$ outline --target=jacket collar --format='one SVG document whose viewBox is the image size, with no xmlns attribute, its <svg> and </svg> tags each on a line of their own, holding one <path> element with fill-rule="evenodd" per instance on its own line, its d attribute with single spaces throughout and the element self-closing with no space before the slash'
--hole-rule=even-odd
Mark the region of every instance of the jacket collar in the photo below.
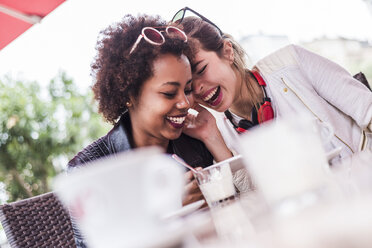
<svg viewBox="0 0 372 248">
<path fill-rule="evenodd" d="M 119 121 L 114 127 L 108 134 L 108 139 L 109 149 L 116 153 L 128 150 L 132 148 L 132 146 L 130 140 L 132 140 L 131 127 L 130 117 L 128 111 L 126 111 L 121 117 Z"/>
</svg>

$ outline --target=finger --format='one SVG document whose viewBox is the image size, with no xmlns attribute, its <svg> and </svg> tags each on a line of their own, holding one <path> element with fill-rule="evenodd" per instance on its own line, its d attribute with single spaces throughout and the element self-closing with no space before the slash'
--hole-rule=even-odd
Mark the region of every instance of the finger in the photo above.
<svg viewBox="0 0 372 248">
<path fill-rule="evenodd" d="M 195 179 L 189 183 L 185 185 L 185 192 L 190 193 L 200 192 L 200 190 L 198 186 L 197 182 Z"/>
<path fill-rule="evenodd" d="M 184 177 L 186 181 L 186 183 L 188 183 L 192 180 L 194 179 L 194 175 L 193 175 L 192 171 L 189 171 L 185 173 L 184 176 Z"/>
<path fill-rule="evenodd" d="M 197 193 L 195 194 L 190 194 L 186 195 L 183 199 L 183 205 L 187 205 L 197 201 L 202 200 L 204 199 L 203 195 L 201 193 Z"/>
<path fill-rule="evenodd" d="M 193 128 L 195 126 L 195 122 L 196 116 L 192 114 L 188 114 L 186 117 L 185 121 L 185 125 L 183 125 L 187 128 Z"/>
</svg>

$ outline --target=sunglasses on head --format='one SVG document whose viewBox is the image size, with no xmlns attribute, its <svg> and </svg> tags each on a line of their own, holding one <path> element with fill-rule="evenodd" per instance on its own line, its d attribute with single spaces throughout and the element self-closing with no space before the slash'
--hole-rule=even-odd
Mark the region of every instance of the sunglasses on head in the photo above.
<svg viewBox="0 0 372 248">
<path fill-rule="evenodd" d="M 197 12 L 188 7 L 184 7 L 175 14 L 171 21 L 171 23 L 180 24 L 183 20 L 185 16 L 186 11 L 188 10 L 195 14 L 195 15 L 199 17 L 204 21 L 214 26 L 219 32 L 222 37 L 223 35 L 223 33 L 219 27 L 208 19 Z"/>
<path fill-rule="evenodd" d="M 138 37 L 136 41 L 133 45 L 129 53 L 130 55 L 135 50 L 139 43 L 142 39 L 143 38 L 149 43 L 153 45 L 162 45 L 165 41 L 165 39 L 161 32 L 166 32 L 168 36 L 175 37 L 177 37 L 187 42 L 187 37 L 185 33 L 183 31 L 176 27 L 170 26 L 166 26 L 168 27 L 146 27 L 142 28 L 141 34 Z M 165 29 L 161 31 L 157 29 Z"/>
</svg>

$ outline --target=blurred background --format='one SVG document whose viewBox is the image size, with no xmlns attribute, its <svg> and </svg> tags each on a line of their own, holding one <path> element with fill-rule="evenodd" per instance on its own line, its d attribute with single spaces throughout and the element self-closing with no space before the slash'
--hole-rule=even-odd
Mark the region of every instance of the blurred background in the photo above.
<svg viewBox="0 0 372 248">
<path fill-rule="evenodd" d="M 100 31 L 109 25 L 119 20 L 126 14 L 146 13 L 153 15 L 157 14 L 169 21 L 181 7 L 187 6 L 197 11 L 217 24 L 224 32 L 232 34 L 244 47 L 249 57 L 250 65 L 271 52 L 290 43 L 297 44 L 332 60 L 343 66 L 353 75 L 361 71 L 367 76 L 368 81 L 372 83 L 372 0 L 241 0 L 221 1 L 213 0 L 165 1 L 67 0 L 56 9 L 5 47 L 0 50 L 0 204 L 19 200 L 50 191 L 51 181 L 55 175 L 64 171 L 68 160 L 86 145 L 106 133 L 112 127 L 103 121 L 97 112 L 90 90 L 93 80 L 90 76 L 90 64 L 95 54 L 95 44 Z M 5 243 L 3 234 L 0 234 L 0 244 Z M 0 29 L 6 24 L 0 22 Z"/>
</svg>

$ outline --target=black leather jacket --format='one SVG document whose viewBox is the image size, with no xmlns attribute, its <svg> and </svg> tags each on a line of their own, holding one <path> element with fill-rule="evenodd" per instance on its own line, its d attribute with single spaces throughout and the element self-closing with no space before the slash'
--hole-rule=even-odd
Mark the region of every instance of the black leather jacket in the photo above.
<svg viewBox="0 0 372 248">
<path fill-rule="evenodd" d="M 108 134 L 95 141 L 77 154 L 68 164 L 69 169 L 95 160 L 109 155 L 132 149 L 133 145 L 129 112 L 125 112 L 119 121 Z M 182 134 L 178 139 L 170 141 L 171 151 L 184 159 L 187 163 L 195 167 L 207 167 L 213 163 L 213 157 L 202 142 L 186 135 Z"/>
<path fill-rule="evenodd" d="M 68 170 L 73 168 L 95 160 L 99 158 L 107 156 L 124 151 L 130 150 L 133 146 L 131 131 L 131 125 L 129 113 L 127 112 L 123 114 L 120 120 L 107 135 L 104 136 L 95 141 L 80 152 L 68 163 Z M 189 164 L 195 167 L 207 167 L 213 163 L 213 158 L 212 156 L 203 143 L 196 139 L 190 137 L 184 134 L 182 134 L 179 138 L 170 142 L 171 150 L 176 154 L 182 158 Z M 71 218 L 72 226 L 75 240 L 77 248 L 86 248 L 85 238 L 82 235 L 77 227 L 74 218 Z"/>
</svg>

